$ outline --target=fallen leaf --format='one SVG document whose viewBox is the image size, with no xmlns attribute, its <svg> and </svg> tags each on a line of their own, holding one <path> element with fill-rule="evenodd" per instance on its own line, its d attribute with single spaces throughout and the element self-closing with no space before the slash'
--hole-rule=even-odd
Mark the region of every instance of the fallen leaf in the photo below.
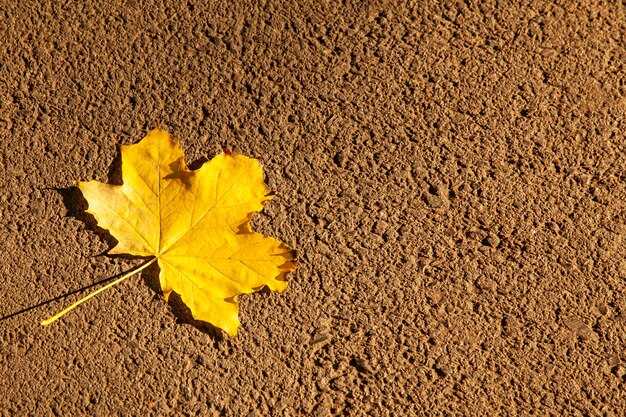
<svg viewBox="0 0 626 417">
<path fill-rule="evenodd" d="M 165 130 L 155 129 L 137 144 L 121 147 L 123 185 L 119 186 L 92 181 L 79 183 L 79 187 L 89 204 L 87 211 L 95 216 L 99 226 L 109 231 L 119 242 L 109 253 L 154 257 L 160 268 L 160 283 L 166 300 L 173 290 L 190 309 L 195 319 L 208 322 L 235 337 L 239 325 L 237 295 L 258 291 L 266 285 L 271 291 L 282 292 L 287 288 L 286 274 L 295 269 L 294 251 L 279 241 L 252 231 L 250 221 L 253 214 L 261 210 L 272 195 L 263 180 L 262 167 L 258 160 L 237 154 L 222 153 L 192 172 L 186 165 L 180 145 Z"/>
</svg>

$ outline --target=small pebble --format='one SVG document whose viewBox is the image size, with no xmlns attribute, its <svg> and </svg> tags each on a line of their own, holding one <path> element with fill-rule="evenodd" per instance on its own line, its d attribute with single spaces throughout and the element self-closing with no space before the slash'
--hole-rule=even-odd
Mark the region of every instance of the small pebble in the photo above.
<svg viewBox="0 0 626 417">
<path fill-rule="evenodd" d="M 481 276 L 477 281 L 476 283 L 479 288 L 484 291 L 496 291 L 498 286 L 496 282 L 492 279 L 484 276 Z"/>
<path fill-rule="evenodd" d="M 585 340 L 590 340 L 599 341 L 599 336 L 592 329 L 581 320 L 575 317 L 566 318 L 563 322 L 567 328 L 573 332 L 579 337 Z"/>
<path fill-rule="evenodd" d="M 431 208 L 437 209 L 441 209 L 446 207 L 446 202 L 443 198 L 433 195 L 429 194 L 425 196 L 426 202 Z"/>
<path fill-rule="evenodd" d="M 490 233 L 486 239 L 485 238 L 485 243 L 489 246 L 495 248 L 497 248 L 499 245 L 500 244 L 500 240 L 497 235 Z"/>
<path fill-rule="evenodd" d="M 609 309 L 607 305 L 605 304 L 600 304 L 598 307 L 599 312 L 603 315 L 607 315 L 609 311 Z"/>
<path fill-rule="evenodd" d="M 363 373 L 372 373 L 372 369 L 371 368 L 368 361 L 364 359 L 355 358 L 350 361 L 350 365 L 356 368 L 358 372 Z"/>
<path fill-rule="evenodd" d="M 519 327 L 521 327 L 520 323 L 515 317 L 506 315 L 508 316 L 504 316 L 503 320 L 502 321 L 503 331 L 506 335 L 510 335 L 514 333 Z"/>
<path fill-rule="evenodd" d="M 324 342 L 330 339 L 329 335 L 323 332 L 316 332 L 311 339 L 310 344 L 312 345 L 316 345 Z"/>
</svg>

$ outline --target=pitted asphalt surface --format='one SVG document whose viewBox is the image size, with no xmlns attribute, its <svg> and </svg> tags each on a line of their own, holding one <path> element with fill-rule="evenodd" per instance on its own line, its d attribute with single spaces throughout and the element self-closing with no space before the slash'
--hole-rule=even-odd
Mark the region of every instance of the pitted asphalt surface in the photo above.
<svg viewBox="0 0 626 417">
<path fill-rule="evenodd" d="M 130 0 L 126 2 L 59 2 L 9 1 L 0 6 L 0 292 L 0 407 L 3 416 L 122 416 L 531 415 L 621 416 L 626 414 L 626 280 L 626 144 L 626 6 L 617 2 L 312 2 L 145 2 Z M 79 180 L 114 180 L 119 169 L 116 143 L 132 144 L 159 124 L 180 139 L 189 164 L 209 159 L 223 148 L 263 159 L 268 183 L 278 195 L 254 221 L 255 228 L 298 249 L 299 266 L 285 295 L 264 292 L 240 297 L 242 327 L 236 341 L 208 328 L 187 324 L 183 312 L 167 304 L 154 286 L 155 268 L 97 297 L 46 329 L 37 324 L 86 292 L 16 313 L 134 267 L 140 260 L 104 256 L 112 242 L 82 212 L 86 205 L 73 185 Z"/>
</svg>

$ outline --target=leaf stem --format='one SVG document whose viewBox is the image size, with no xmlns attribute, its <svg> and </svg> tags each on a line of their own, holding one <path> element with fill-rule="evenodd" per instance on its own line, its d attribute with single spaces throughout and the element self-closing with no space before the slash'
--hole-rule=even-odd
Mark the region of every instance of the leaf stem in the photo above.
<svg viewBox="0 0 626 417">
<path fill-rule="evenodd" d="M 64 315 L 72 310 L 79 305 L 100 293 L 113 286 L 121 282 L 127 278 L 141 271 L 146 268 L 157 260 L 156 257 L 152 259 L 136 268 L 133 269 L 119 278 L 94 292 L 79 300 L 60 312 L 46 320 L 42 321 L 40 325 L 46 326 L 52 323 Z"/>
</svg>

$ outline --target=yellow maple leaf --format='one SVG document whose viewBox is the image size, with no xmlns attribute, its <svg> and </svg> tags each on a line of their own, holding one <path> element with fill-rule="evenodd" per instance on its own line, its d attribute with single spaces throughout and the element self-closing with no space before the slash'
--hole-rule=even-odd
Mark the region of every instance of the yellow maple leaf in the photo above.
<svg viewBox="0 0 626 417">
<path fill-rule="evenodd" d="M 79 187 L 89 204 L 87 211 L 95 216 L 100 227 L 108 230 L 120 242 L 108 253 L 155 257 L 132 273 L 136 273 L 156 260 L 160 268 L 160 282 L 165 298 L 174 290 L 190 309 L 195 319 L 208 322 L 234 337 L 240 324 L 238 317 L 237 295 L 255 292 L 266 286 L 273 291 L 282 292 L 287 288 L 286 273 L 295 270 L 294 251 L 276 239 L 253 232 L 250 226 L 250 219 L 272 196 L 263 180 L 262 168 L 258 160 L 237 154 L 222 153 L 193 172 L 184 163 L 184 155 L 178 143 L 165 130 L 155 129 L 137 144 L 121 147 L 123 185 L 119 186 L 92 181 L 79 183 Z M 56 316 L 41 324 L 56 320 Z M 114 285 L 126 276 L 109 285 Z"/>
</svg>

